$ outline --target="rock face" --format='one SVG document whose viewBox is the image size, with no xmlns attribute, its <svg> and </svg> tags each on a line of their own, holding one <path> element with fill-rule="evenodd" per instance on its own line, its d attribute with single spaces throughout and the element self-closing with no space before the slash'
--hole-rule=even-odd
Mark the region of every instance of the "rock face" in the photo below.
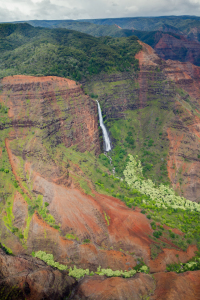
<svg viewBox="0 0 200 300">
<path fill-rule="evenodd" d="M 156 281 L 156 287 L 154 295 L 150 298 L 153 300 L 161 299 L 166 300 L 179 299 L 181 300 L 200 299 L 200 271 L 195 271 L 191 272 L 187 272 L 183 274 L 178 274 L 170 272 L 171 273 L 163 273 L 155 274 L 154 277 Z"/>
<path fill-rule="evenodd" d="M 75 280 L 67 275 L 65 272 L 61 272 L 48 266 L 40 260 L 26 255 L 21 255 L 17 257 L 10 256 L 6 255 L 0 248 L 0 297 L 2 300 L 7 299 L 23 300 L 58 299 L 63 299 L 69 295 L 75 283 Z"/>
<path fill-rule="evenodd" d="M 43 130 L 42 138 L 47 138 L 51 139 L 51 146 L 64 143 L 66 147 L 77 145 L 79 151 L 94 150 L 99 153 L 100 149 L 98 136 L 97 123 L 97 111 L 96 102 L 91 100 L 88 96 L 84 95 L 80 85 L 76 85 L 74 81 L 62 78 L 54 77 L 42 77 L 22 76 L 6 77 L 0 82 L 3 90 L 0 101 L 6 104 L 9 108 L 9 116 L 11 120 L 9 127 L 18 128 L 24 128 L 35 127 Z M 9 99 L 6 97 L 9 90 Z M 9 126 L 5 124 L 5 128 Z"/>
<path fill-rule="evenodd" d="M 197 300 L 200 299 L 200 271 L 196 271 L 192 272 L 188 272 L 183 274 L 169 273 L 159 273 L 152 276 L 151 275 L 141 274 L 136 275 L 133 279 L 111 278 L 85 278 L 77 287 L 73 295 L 73 299 L 80 299 L 97 300 L 106 299 L 110 300 L 121 299 L 125 300 L 132 299 L 144 299 L 157 300 L 161 299 L 166 300 L 175 300 L 177 299 L 182 300 L 186 299 L 187 300 L 193 299 Z"/>
<path fill-rule="evenodd" d="M 25 255 L 15 256 L 17 257 L 6 255 L 0 248 L 0 296 L 2 300 L 8 299 L 13 300 L 21 300 L 64 299 L 83 300 L 99 300 L 103 299 L 107 300 L 126 299 L 146 299 L 157 300 L 161 299 L 166 300 L 174 300 L 178 299 L 183 300 L 200 300 L 200 271 L 188 272 L 182 274 L 170 273 L 161 273 L 150 275 L 140 273 L 129 279 L 119 278 L 107 278 L 103 276 L 87 276 L 78 282 L 73 278 L 68 276 L 66 271 L 58 271 L 57 269 L 47 266 L 42 260 Z"/>
<path fill-rule="evenodd" d="M 122 300 L 129 299 L 133 299 L 137 300 L 142 299 L 145 297 L 149 297 L 153 293 L 155 286 L 154 280 L 151 276 L 144 274 L 138 274 L 133 278 L 129 279 L 117 278 L 106 278 L 102 276 L 98 277 L 91 278 L 87 277 L 80 283 L 74 293 L 74 299 L 80 299 L 87 300 L 85 299 L 98 300 L 103 299 L 107 300 L 124 299 Z"/>
</svg>

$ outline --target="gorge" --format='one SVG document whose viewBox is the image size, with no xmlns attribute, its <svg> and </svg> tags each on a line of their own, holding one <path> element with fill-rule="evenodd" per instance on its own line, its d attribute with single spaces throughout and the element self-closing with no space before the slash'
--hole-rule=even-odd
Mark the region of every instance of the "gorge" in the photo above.
<svg viewBox="0 0 200 300">
<path fill-rule="evenodd" d="M 116 39 L 108 37 L 100 39 L 72 31 L 35 29 L 28 25 L 13 25 L 7 30 L 6 23 L 2 44 L 10 46 L 9 53 L 2 53 L 0 91 L 0 299 L 32 300 L 55 299 L 99 300 L 134 299 L 169 300 L 174 299 L 199 300 L 200 290 L 199 250 L 200 246 L 199 208 L 200 198 L 200 84 L 200 68 L 190 63 L 161 59 L 152 48 L 135 37 Z M 181 207 L 172 201 L 161 205 L 152 195 L 135 188 L 127 179 L 127 174 L 144 183 L 154 182 L 154 192 L 174 190 L 173 199 L 181 199 Z M 111 156 L 113 167 L 105 152 Z M 66 76 L 64 69 L 69 71 Z"/>
</svg>

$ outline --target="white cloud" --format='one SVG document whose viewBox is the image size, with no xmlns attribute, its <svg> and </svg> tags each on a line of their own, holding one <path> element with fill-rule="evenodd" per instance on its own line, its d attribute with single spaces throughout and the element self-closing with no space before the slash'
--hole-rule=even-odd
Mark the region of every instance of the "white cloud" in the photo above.
<svg viewBox="0 0 200 300">
<path fill-rule="evenodd" d="M 117 0 L 63 0 L 0 0 L 0 22 L 6 21 L 42 19 L 73 19 L 96 18 L 128 17 L 141 16 L 178 15 L 200 15 L 200 0 L 134 0 L 123 0 L 125 1 Z"/>
</svg>

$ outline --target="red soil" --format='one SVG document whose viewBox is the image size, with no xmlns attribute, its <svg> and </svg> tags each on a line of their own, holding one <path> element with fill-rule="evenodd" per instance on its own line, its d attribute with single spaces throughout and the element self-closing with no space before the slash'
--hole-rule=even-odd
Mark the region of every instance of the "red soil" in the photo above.
<svg viewBox="0 0 200 300">
<path fill-rule="evenodd" d="M 68 263 L 68 260 L 74 261 L 78 264 L 85 267 L 93 265 L 95 270 L 99 264 L 103 267 L 111 267 L 114 269 L 127 269 L 135 265 L 135 259 L 142 256 L 147 265 L 149 265 L 152 272 L 164 271 L 167 263 L 178 262 L 177 253 L 183 262 L 191 258 L 194 254 L 196 247 L 190 247 L 187 253 L 185 252 L 172 249 L 164 249 L 164 252 L 160 254 L 155 261 L 151 260 L 151 255 L 150 246 L 153 241 L 149 237 L 152 233 L 150 222 L 145 215 L 141 214 L 138 210 L 134 211 L 128 208 L 119 200 L 115 198 L 97 194 L 93 197 L 83 194 L 79 190 L 72 188 L 67 188 L 49 181 L 33 171 L 31 162 L 25 165 L 30 175 L 33 182 L 33 190 L 38 193 L 44 195 L 44 201 L 50 202 L 48 208 L 58 224 L 60 223 L 63 235 L 70 233 L 74 234 L 82 241 L 87 238 L 96 246 L 90 245 L 80 245 L 79 242 L 66 240 L 61 237 L 59 232 L 47 224 L 35 215 L 32 220 L 30 226 L 27 245 L 29 254 L 33 251 L 40 250 L 51 252 L 61 261 Z M 17 165 L 15 157 L 10 150 L 8 140 L 6 144 L 14 175 L 17 175 L 16 169 Z M 108 225 L 105 219 L 104 213 L 110 217 Z M 18 175 L 17 178 L 21 184 L 21 180 Z M 112 246 L 115 250 L 109 250 Z M 165 241 L 167 243 L 171 244 L 171 242 Z"/>
<path fill-rule="evenodd" d="M 153 279 L 149 275 L 143 274 L 139 274 L 135 277 L 130 279 L 116 278 L 106 278 L 102 276 L 98 277 L 87 277 L 80 283 L 76 292 L 75 299 L 101 300 L 102 300 L 131 299 L 137 300 L 144 299 L 151 294 L 154 289 L 155 285 Z"/>
<path fill-rule="evenodd" d="M 142 50 L 138 53 L 136 54 L 135 58 L 139 60 L 139 65 L 141 69 L 146 66 L 157 66 L 156 60 L 159 60 L 159 58 L 153 49 L 153 48 L 146 44 L 140 41 L 139 40 L 139 44 L 142 46 Z"/>
<path fill-rule="evenodd" d="M 156 280 L 156 288 L 155 293 L 151 299 L 154 300 L 162 299 L 163 300 L 199 300 L 200 298 L 200 271 L 194 271 L 192 272 L 187 272 L 182 274 L 170 273 L 162 273 L 154 274 L 154 276 Z"/>
</svg>

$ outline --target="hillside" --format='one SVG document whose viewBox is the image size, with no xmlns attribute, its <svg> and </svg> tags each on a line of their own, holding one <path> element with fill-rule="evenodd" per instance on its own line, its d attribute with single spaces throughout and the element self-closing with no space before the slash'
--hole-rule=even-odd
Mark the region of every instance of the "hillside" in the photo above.
<svg viewBox="0 0 200 300">
<path fill-rule="evenodd" d="M 72 30 L 76 30 L 97 37 L 106 36 L 115 37 L 129 37 L 135 35 L 142 41 L 153 47 L 159 56 L 166 60 L 170 59 L 173 60 L 178 60 L 182 62 L 186 62 L 188 61 L 198 66 L 200 65 L 200 44 L 198 38 L 192 38 L 191 34 L 197 31 L 197 27 L 191 27 L 191 32 L 188 33 L 184 31 L 179 30 L 179 27 L 172 26 L 164 23 L 159 18 L 159 26 L 156 25 L 158 21 L 156 18 L 152 19 L 148 18 L 144 20 L 141 18 L 140 23 L 138 20 L 137 26 L 130 29 L 125 29 L 120 27 L 117 22 L 122 22 L 122 19 L 115 19 L 116 23 L 110 24 L 109 20 L 102 21 L 104 25 L 98 25 L 101 23 L 99 19 L 94 25 L 95 20 L 88 20 L 88 22 L 78 21 L 29 21 L 29 24 L 36 26 L 42 26 L 52 28 L 64 28 Z M 137 30 L 137 28 L 141 28 L 138 24 L 142 23 L 143 25 L 142 20 L 149 23 L 151 19 L 152 30 L 151 32 L 148 26 L 145 27 L 141 30 Z M 125 28 L 129 28 L 128 22 L 132 22 L 128 19 L 123 19 Z M 172 19 L 174 20 L 168 23 L 176 25 L 179 24 L 176 19 Z M 200 21 L 196 20 L 195 22 L 200 24 Z M 131 19 L 132 21 L 136 22 L 136 19 Z"/>
<path fill-rule="evenodd" d="M 140 49 L 140 47 L 135 36 L 121 40 L 110 39 L 106 38 L 98 39 L 89 35 L 74 31 L 63 29 L 55 29 L 35 28 L 28 24 L 23 23 L 21 24 L 0 24 L 0 30 L 1 34 L 0 39 L 0 52 L 1 56 L 0 67 L 1 65 L 0 77 L 18 74 L 37 75 L 52 75 L 72 78 L 78 80 L 89 75 L 96 74 L 103 72 L 122 71 L 130 69 L 133 64 L 136 70 L 139 66 L 134 56 Z"/>
<path fill-rule="evenodd" d="M 8 44 L 10 49 L 4 54 L 2 47 L 2 77 L 0 81 L 0 284 L 0 298 L 21 300 L 50 299 L 128 299 L 134 295 L 135 299 L 191 299 L 198 300 L 200 273 L 199 255 L 200 247 L 200 172 L 200 101 L 200 68 L 190 63 L 184 63 L 161 59 L 152 48 L 133 37 L 127 38 L 95 37 L 69 30 L 36 28 L 26 24 L 6 24 L 1 31 L 4 50 Z M 101 106 L 104 122 L 108 129 L 113 149 L 109 154 L 104 153 L 102 132 L 98 122 L 97 98 Z M 72 70 L 66 66 L 77 57 L 77 70 L 82 76 L 74 82 Z M 45 46 L 55 49 L 55 60 Z M 53 67 L 58 60 L 63 63 L 56 67 L 56 77 Z M 27 62 L 25 70 L 23 62 L 23 55 Z M 31 76 L 32 71 L 41 76 Z M 6 72 L 11 76 L 3 77 Z M 84 58 L 80 64 L 78 58 Z M 63 69 L 67 72 L 62 76 Z"/>
</svg>

